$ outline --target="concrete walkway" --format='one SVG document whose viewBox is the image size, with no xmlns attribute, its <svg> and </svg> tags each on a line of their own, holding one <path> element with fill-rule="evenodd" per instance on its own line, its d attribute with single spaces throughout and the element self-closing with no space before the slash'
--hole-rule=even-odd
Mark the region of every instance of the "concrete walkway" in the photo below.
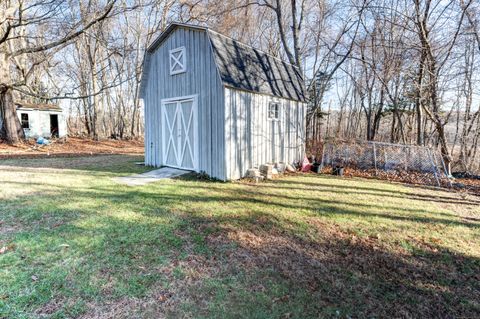
<svg viewBox="0 0 480 319">
<path fill-rule="evenodd" d="M 163 179 L 177 177 L 185 174 L 191 172 L 184 170 L 167 167 L 162 167 L 162 168 L 144 173 L 130 176 L 122 177 L 118 177 L 114 179 L 118 182 L 130 186 L 139 186 L 143 185 Z"/>
</svg>

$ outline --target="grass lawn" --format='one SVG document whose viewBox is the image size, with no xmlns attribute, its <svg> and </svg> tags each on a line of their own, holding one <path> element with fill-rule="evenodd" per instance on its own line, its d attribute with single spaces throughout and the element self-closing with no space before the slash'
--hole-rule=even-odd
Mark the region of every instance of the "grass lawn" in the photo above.
<svg viewBox="0 0 480 319">
<path fill-rule="evenodd" d="M 165 317 L 224 318 L 253 318 L 476 317 L 480 317 L 480 198 L 361 179 L 343 179 L 330 176 L 294 175 L 259 184 L 211 182 L 186 178 L 167 180 L 139 187 L 129 187 L 117 184 L 112 178 L 146 170 L 134 163 L 143 159 L 137 156 L 113 155 L 85 158 L 18 160 L 0 160 L 0 318 L 161 318 Z"/>
</svg>

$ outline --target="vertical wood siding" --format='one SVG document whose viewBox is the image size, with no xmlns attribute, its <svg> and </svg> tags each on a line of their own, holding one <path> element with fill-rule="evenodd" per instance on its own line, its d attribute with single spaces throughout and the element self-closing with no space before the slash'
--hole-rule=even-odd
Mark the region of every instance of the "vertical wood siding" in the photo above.
<svg viewBox="0 0 480 319">
<path fill-rule="evenodd" d="M 152 55 L 148 75 L 144 99 L 145 111 L 145 164 L 158 167 L 164 164 L 162 157 L 161 115 L 160 108 L 162 99 L 198 94 L 198 136 L 199 140 L 198 153 L 199 170 L 204 171 L 211 176 L 224 180 L 226 179 L 225 168 L 224 96 L 223 85 L 219 77 L 207 33 L 202 31 L 181 28 L 177 28 L 160 46 Z M 186 56 L 187 72 L 170 76 L 169 57 L 169 50 L 183 46 L 186 48 Z"/>
<path fill-rule="evenodd" d="M 273 162 L 279 162 L 292 163 L 303 158 L 305 150 L 304 146 L 305 120 L 305 103 L 237 90 L 225 87 L 225 119 L 226 171 L 227 179 L 237 179 L 243 177 L 249 168 L 258 167 L 262 164 Z M 271 101 L 280 102 L 280 118 L 277 122 L 268 119 L 268 106 Z"/>
</svg>

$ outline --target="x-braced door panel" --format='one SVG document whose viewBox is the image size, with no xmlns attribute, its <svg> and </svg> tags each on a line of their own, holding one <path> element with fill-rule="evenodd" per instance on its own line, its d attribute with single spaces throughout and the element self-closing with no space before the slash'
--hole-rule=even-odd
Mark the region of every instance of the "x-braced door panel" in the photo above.
<svg viewBox="0 0 480 319">
<path fill-rule="evenodd" d="M 198 145 L 197 138 L 197 105 L 196 96 L 184 98 L 163 100 L 162 105 L 162 140 L 163 160 L 165 165 L 192 170 L 196 170 L 198 166 L 198 154 L 197 149 Z"/>
</svg>

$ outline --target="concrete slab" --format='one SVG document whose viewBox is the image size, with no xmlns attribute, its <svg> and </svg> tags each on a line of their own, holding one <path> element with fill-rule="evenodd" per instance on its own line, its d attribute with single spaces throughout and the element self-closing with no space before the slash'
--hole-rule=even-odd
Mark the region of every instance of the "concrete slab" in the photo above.
<svg viewBox="0 0 480 319">
<path fill-rule="evenodd" d="M 162 168 L 155 170 L 143 173 L 130 176 L 120 177 L 113 179 L 118 182 L 130 186 L 139 186 L 143 185 L 163 179 L 171 178 L 180 176 L 189 173 L 190 171 L 167 167 L 162 167 Z"/>
</svg>

